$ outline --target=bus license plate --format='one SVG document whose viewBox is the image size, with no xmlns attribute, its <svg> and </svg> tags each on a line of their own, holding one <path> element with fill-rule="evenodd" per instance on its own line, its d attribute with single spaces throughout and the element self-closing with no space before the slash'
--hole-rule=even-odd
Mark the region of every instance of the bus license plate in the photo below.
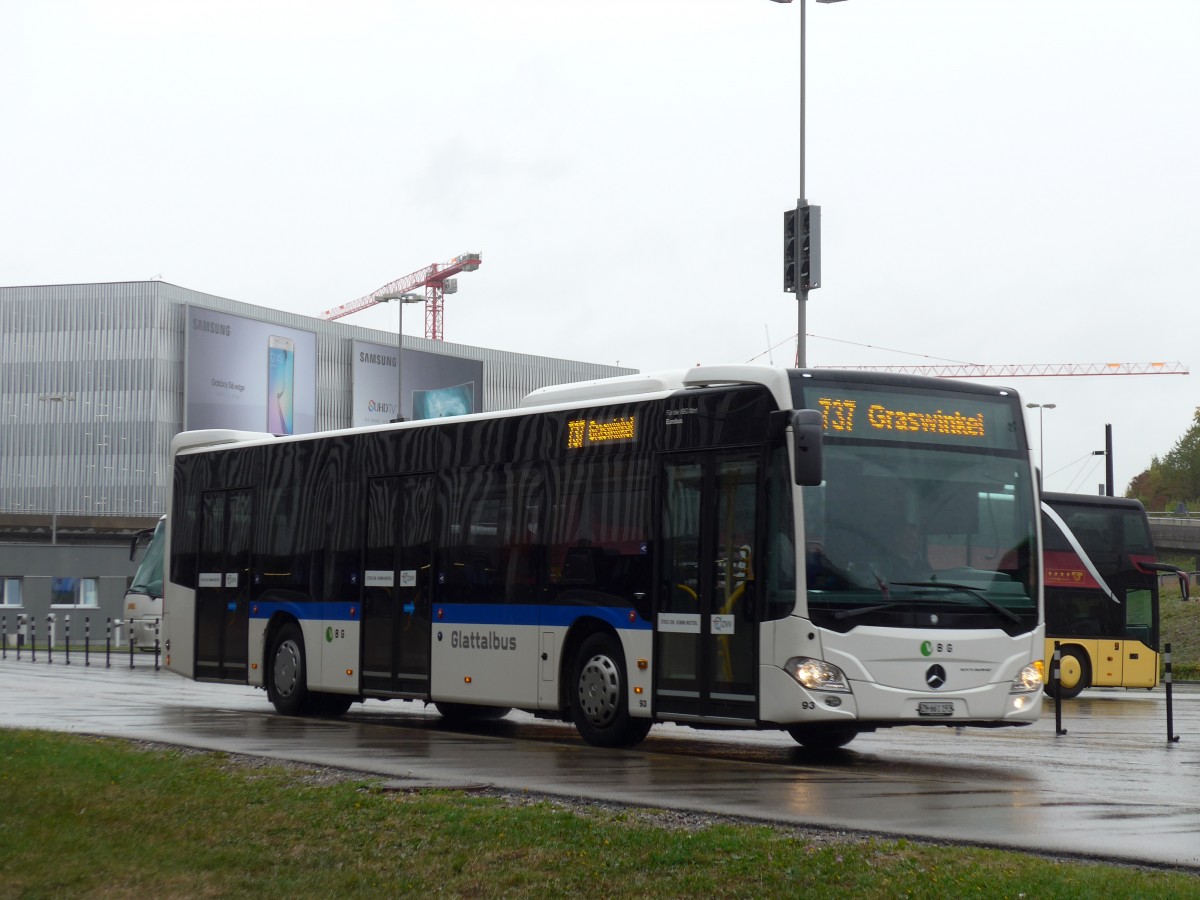
<svg viewBox="0 0 1200 900">
<path fill-rule="evenodd" d="M 954 715 L 954 704 L 950 702 L 923 701 L 918 703 L 918 715 L 924 717 L 949 717 Z"/>
</svg>

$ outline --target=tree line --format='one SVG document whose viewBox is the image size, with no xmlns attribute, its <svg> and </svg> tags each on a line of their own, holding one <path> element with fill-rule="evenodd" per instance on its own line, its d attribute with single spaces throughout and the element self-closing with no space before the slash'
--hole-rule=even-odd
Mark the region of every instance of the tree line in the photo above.
<svg viewBox="0 0 1200 900">
<path fill-rule="evenodd" d="M 1126 496 L 1140 500 L 1148 511 L 1166 511 L 1200 510 L 1200 406 L 1194 412 L 1192 425 L 1163 458 L 1153 457 L 1149 467 L 1132 479 L 1126 492 Z"/>
</svg>

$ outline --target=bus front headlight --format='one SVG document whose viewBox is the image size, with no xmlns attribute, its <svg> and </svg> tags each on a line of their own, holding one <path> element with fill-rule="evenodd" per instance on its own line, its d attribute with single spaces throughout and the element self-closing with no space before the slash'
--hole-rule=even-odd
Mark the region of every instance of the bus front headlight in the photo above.
<svg viewBox="0 0 1200 900">
<path fill-rule="evenodd" d="M 809 690 L 850 693 L 850 687 L 844 673 L 837 667 L 821 660 L 798 656 L 787 661 L 784 668 L 798 683 Z"/>
<path fill-rule="evenodd" d="M 1045 683 L 1044 674 L 1044 665 L 1042 660 L 1038 660 L 1024 667 L 1010 685 L 1010 694 L 1023 693 L 1028 693 L 1041 690 Z"/>
</svg>

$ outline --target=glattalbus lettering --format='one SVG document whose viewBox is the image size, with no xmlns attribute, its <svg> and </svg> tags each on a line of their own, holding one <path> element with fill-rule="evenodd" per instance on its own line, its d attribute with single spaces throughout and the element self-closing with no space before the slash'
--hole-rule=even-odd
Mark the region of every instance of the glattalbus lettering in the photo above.
<svg viewBox="0 0 1200 900">
<path fill-rule="evenodd" d="M 930 433 L 969 437 L 984 437 L 984 415 L 980 413 L 973 416 L 966 416 L 957 411 L 947 414 L 940 410 L 931 413 L 894 410 L 889 409 L 881 404 L 872 404 L 868 410 L 868 422 L 874 429 Z"/>
<path fill-rule="evenodd" d="M 466 632 L 456 630 L 451 632 L 450 643 L 452 648 L 459 649 L 494 651 L 515 651 L 517 647 L 517 637 L 510 635 L 499 635 L 495 631 L 485 632 L 474 631 Z"/>
</svg>

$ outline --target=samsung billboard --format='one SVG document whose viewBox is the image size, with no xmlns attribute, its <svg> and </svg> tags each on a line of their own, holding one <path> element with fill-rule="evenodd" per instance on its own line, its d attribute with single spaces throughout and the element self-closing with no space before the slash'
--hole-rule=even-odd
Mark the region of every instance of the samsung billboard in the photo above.
<svg viewBox="0 0 1200 900">
<path fill-rule="evenodd" d="M 266 432 L 278 435 L 312 433 L 315 429 L 316 334 L 195 306 L 188 305 L 185 360 L 185 430 L 216 428 Z"/>
<path fill-rule="evenodd" d="M 353 394 L 352 426 L 385 424 L 397 418 L 397 408 L 405 420 L 443 417 L 482 411 L 483 361 L 447 356 L 409 349 L 400 354 L 397 347 L 354 340 L 352 362 Z"/>
</svg>

